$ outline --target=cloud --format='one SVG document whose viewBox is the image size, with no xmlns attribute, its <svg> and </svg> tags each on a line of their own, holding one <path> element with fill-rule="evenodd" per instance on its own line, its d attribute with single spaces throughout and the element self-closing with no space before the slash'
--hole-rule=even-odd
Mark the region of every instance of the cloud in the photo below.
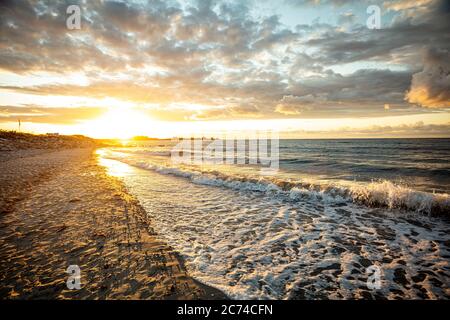
<svg viewBox="0 0 450 320">
<path fill-rule="evenodd" d="M 311 5 L 331 5 L 336 6 L 351 5 L 357 3 L 366 3 L 370 1 L 368 0 L 286 0 L 287 3 L 298 6 Z"/>
<path fill-rule="evenodd" d="M 45 123 L 64 124 L 74 124 L 78 122 L 95 118 L 106 112 L 107 109 L 95 107 L 83 107 L 69 108 L 65 107 L 49 108 L 28 105 L 30 106 L 23 106 L 19 107 L 15 106 L 0 106 L 0 122 L 8 122 L 21 120 L 23 122 Z"/>
<path fill-rule="evenodd" d="M 338 18 L 338 24 L 341 25 L 351 25 L 355 23 L 356 19 L 356 17 L 354 13 L 350 12 L 346 12 L 341 14 L 340 14 Z"/>
<path fill-rule="evenodd" d="M 301 110 L 302 108 L 297 106 L 293 106 L 280 103 L 280 104 L 277 105 L 275 111 L 278 113 L 285 115 L 300 115 L 302 111 Z"/>
<path fill-rule="evenodd" d="M 448 13 L 442 1 L 422 2 L 417 13 L 408 1 L 401 1 L 402 8 L 385 5 L 394 15 L 392 23 L 381 30 L 371 30 L 355 23 L 356 9 L 345 7 L 338 21 L 354 26 L 345 30 L 330 23 L 315 23 L 290 27 L 276 14 L 256 15 L 252 7 L 257 2 L 229 1 L 201 1 L 195 2 L 159 1 L 43 1 L 20 0 L 0 2 L 0 68 L 26 76 L 46 72 L 62 77 L 67 74 L 77 72 L 86 76 L 88 84 L 64 84 L 58 81 L 41 86 L 28 86 L 2 81 L 1 90 L 30 95 L 91 97 L 96 99 L 113 98 L 140 106 L 150 104 L 159 105 L 148 111 L 163 119 L 198 119 L 288 118 L 297 117 L 313 118 L 378 116 L 384 113 L 383 106 L 389 104 L 392 110 L 404 114 L 418 111 L 409 102 L 422 104 L 414 94 L 426 84 L 429 103 L 435 106 L 437 99 L 444 100 L 445 81 L 437 78 L 438 68 L 425 66 L 423 73 L 433 72 L 433 81 L 420 73 L 417 58 L 424 44 L 430 47 L 438 45 L 444 50 L 448 49 L 449 38 Z M 69 4 L 78 3 L 82 9 L 82 30 L 71 31 L 65 28 L 65 10 Z M 294 5 L 361 6 L 359 1 L 329 0 L 325 1 L 290 0 Z M 201 110 L 181 109 L 175 106 L 181 103 L 206 106 Z M 338 66 L 344 68 L 350 63 L 359 63 L 358 67 L 341 74 L 334 70 Z M 380 67 L 368 68 L 367 63 L 380 63 Z M 403 100 L 405 93 L 409 88 L 408 101 Z"/>
<path fill-rule="evenodd" d="M 450 108 L 450 51 L 445 49 L 441 50 L 437 49 L 427 49 L 424 54 L 423 70 L 413 75 L 410 89 L 407 93 L 405 98 L 411 103 L 416 103 L 424 107 L 433 108 Z"/>
<path fill-rule="evenodd" d="M 301 136 L 304 137 L 314 138 L 318 137 L 322 138 L 327 137 L 332 138 L 339 137 L 343 138 L 347 137 L 352 138 L 375 138 L 398 137 L 410 138 L 417 137 L 441 138 L 444 137 L 450 137 L 450 123 L 440 124 L 426 124 L 419 120 L 418 122 L 410 124 L 404 124 L 393 126 L 374 125 L 362 128 L 346 127 L 326 131 L 324 130 L 297 130 L 280 132 L 280 134 L 286 137 L 292 136 L 297 137 Z"/>
<path fill-rule="evenodd" d="M 390 22 L 384 21 L 381 30 L 370 30 L 364 25 L 355 25 L 349 30 L 344 30 L 316 25 L 315 29 L 322 30 L 314 37 L 305 40 L 305 45 L 312 46 L 318 50 L 311 57 L 325 65 L 348 63 L 359 61 L 393 61 L 410 65 L 413 67 L 423 46 L 438 45 L 449 48 L 450 38 L 450 5 L 448 1 L 442 0 L 436 0 L 431 2 L 422 1 L 416 6 L 401 10 L 392 4 L 397 2 L 384 3 L 388 8 L 396 13 Z"/>
<path fill-rule="evenodd" d="M 387 1 L 383 2 L 383 7 L 389 9 L 387 10 L 392 10 L 397 11 L 426 6 L 430 4 L 436 0 L 398 0 L 396 1 Z"/>
<path fill-rule="evenodd" d="M 331 114 L 335 117 L 348 117 L 350 111 L 355 116 L 378 115 L 382 106 L 388 101 L 394 105 L 404 104 L 404 92 L 409 88 L 411 73 L 369 69 L 343 76 L 339 74 L 331 73 L 326 77 L 320 76 L 313 76 L 285 85 L 277 79 L 270 81 L 249 81 L 241 82 L 241 79 L 234 79 L 228 83 L 198 83 L 196 79 L 191 79 L 178 76 L 171 77 L 167 76 L 153 77 L 138 83 L 128 80 L 102 81 L 80 86 L 64 84 L 26 87 L 10 86 L 0 86 L 0 88 L 30 94 L 68 96 L 83 96 L 91 98 L 113 98 L 124 101 L 133 101 L 139 104 L 158 104 L 164 108 L 164 120 L 172 113 L 173 119 L 180 119 L 180 109 L 176 104 L 185 103 L 204 105 L 207 110 L 182 112 L 182 119 L 220 119 L 265 118 L 284 118 L 299 115 L 309 118 L 323 118 Z"/>
</svg>

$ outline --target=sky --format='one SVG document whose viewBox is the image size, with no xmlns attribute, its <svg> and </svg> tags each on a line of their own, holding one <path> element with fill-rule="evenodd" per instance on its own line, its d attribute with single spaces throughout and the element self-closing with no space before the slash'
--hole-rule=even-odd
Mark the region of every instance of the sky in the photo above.
<svg viewBox="0 0 450 320">
<path fill-rule="evenodd" d="M 231 131 L 235 132 L 278 131 L 281 137 L 294 138 L 450 137 L 450 2 L 445 0 L 400 0 L 396 1 L 366 0 L 237 0 L 99 1 L 56 1 L 9 0 L 0 2 L 0 129 L 17 130 L 20 119 L 22 131 L 38 133 L 57 132 L 64 134 L 82 134 L 99 138 L 125 138 L 137 135 L 160 137 L 218 135 Z M 69 29 L 67 8 L 75 3 L 80 9 L 80 29 Z M 380 9 L 380 28 L 368 28 L 367 21 L 374 12 L 367 9 L 373 4 Z"/>
</svg>

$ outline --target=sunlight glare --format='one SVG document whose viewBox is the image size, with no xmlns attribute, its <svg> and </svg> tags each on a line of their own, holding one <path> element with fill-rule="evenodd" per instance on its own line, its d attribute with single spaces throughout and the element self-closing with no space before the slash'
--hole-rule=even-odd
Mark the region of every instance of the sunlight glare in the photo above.
<svg viewBox="0 0 450 320">
<path fill-rule="evenodd" d="M 106 138 L 110 138 L 129 139 L 137 135 L 141 135 L 145 132 L 151 132 L 153 121 L 149 116 L 139 111 L 129 108 L 115 107 L 110 109 L 105 114 L 98 118 L 87 123 L 86 131 L 88 131 L 92 136 Z"/>
</svg>

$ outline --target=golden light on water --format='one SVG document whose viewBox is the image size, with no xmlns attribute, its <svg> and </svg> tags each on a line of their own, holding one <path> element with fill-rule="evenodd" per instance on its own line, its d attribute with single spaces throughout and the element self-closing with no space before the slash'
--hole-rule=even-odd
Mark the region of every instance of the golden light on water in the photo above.
<svg viewBox="0 0 450 320">
<path fill-rule="evenodd" d="M 133 173 L 133 167 L 116 160 L 108 159 L 104 157 L 104 151 L 102 150 L 97 150 L 98 159 L 100 164 L 106 168 L 109 175 L 117 177 L 123 177 L 129 175 Z"/>
</svg>

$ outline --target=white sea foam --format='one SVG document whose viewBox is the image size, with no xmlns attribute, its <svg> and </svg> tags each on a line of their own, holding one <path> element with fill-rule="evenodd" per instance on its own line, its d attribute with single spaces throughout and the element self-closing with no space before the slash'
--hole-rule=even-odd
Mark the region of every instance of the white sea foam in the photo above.
<svg viewBox="0 0 450 320">
<path fill-rule="evenodd" d="M 334 299 L 363 298 L 362 293 L 371 294 L 365 288 L 365 268 L 368 262 L 380 265 L 383 271 L 383 287 L 375 293 L 393 299 L 399 291 L 403 297 L 418 298 L 421 293 L 413 287 L 411 277 L 424 270 L 442 270 L 445 275 L 430 273 L 421 285 L 430 298 L 444 298 L 446 293 L 439 283 L 448 283 L 447 267 L 449 250 L 445 243 L 449 240 L 448 225 L 437 219 L 415 214 L 415 224 L 410 223 L 410 216 L 391 214 L 354 203 L 349 189 L 316 185 L 312 183 L 295 184 L 290 181 L 265 180 L 258 177 L 230 176 L 224 173 L 207 171 L 203 172 L 192 168 L 171 167 L 145 159 L 139 160 L 116 154 L 110 156 L 145 170 L 131 169 L 137 173 L 123 176 L 128 189 L 138 198 L 152 220 L 152 225 L 159 236 L 184 257 L 190 275 L 207 284 L 221 289 L 232 298 L 249 299 L 329 298 Z M 407 279 L 409 283 L 404 286 L 396 283 L 394 271 L 399 268 L 407 268 Z"/>
<path fill-rule="evenodd" d="M 295 200 L 307 198 L 327 203 L 334 203 L 353 202 L 362 204 L 372 207 L 382 207 L 426 214 L 448 215 L 450 211 L 450 196 L 444 193 L 436 194 L 419 191 L 393 183 L 387 180 L 368 183 L 347 181 L 323 183 L 311 181 L 296 181 L 273 178 L 265 178 L 257 176 L 243 175 L 213 171 L 203 170 L 196 167 L 174 167 L 169 164 L 160 162 L 156 163 L 151 160 L 139 160 L 119 154 L 109 154 L 108 157 L 145 169 L 154 170 L 163 174 L 169 174 L 190 179 L 193 183 L 212 186 L 229 188 L 237 190 L 263 192 L 286 197 Z"/>
</svg>

